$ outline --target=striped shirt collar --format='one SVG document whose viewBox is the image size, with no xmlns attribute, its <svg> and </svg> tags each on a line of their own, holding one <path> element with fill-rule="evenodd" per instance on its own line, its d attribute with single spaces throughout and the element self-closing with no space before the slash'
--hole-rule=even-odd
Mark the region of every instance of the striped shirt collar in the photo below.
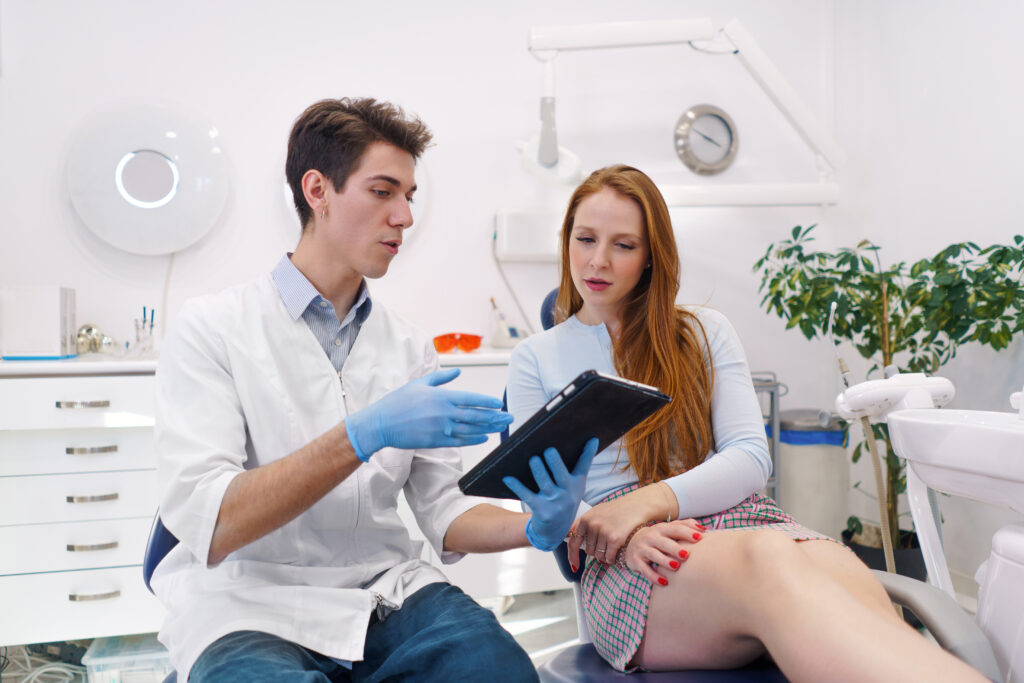
<svg viewBox="0 0 1024 683">
<path fill-rule="evenodd" d="M 288 252 L 281 259 L 272 272 L 272 278 L 284 305 L 292 318 L 297 321 L 312 303 L 320 301 L 326 301 L 308 279 L 291 261 L 292 252 Z M 355 303 L 350 311 L 348 311 L 342 324 L 346 324 L 355 316 L 359 323 L 363 322 L 369 314 L 372 304 L 365 281 L 361 282 Z"/>
</svg>

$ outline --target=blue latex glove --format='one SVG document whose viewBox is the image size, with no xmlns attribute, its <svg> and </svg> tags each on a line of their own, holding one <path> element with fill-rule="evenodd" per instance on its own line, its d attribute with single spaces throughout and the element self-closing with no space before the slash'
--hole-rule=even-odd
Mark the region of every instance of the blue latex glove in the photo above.
<svg viewBox="0 0 1024 683">
<path fill-rule="evenodd" d="M 531 457 L 529 464 L 539 489 L 536 495 L 514 477 L 503 477 L 503 483 L 532 510 L 532 516 L 526 526 L 526 535 L 531 545 L 541 550 L 548 551 L 554 550 L 564 539 L 575 520 L 576 512 L 585 492 L 586 477 L 598 447 L 598 439 L 592 438 L 586 444 L 571 475 L 557 450 L 551 447 L 544 451 L 544 459 L 554 478 L 554 482 L 538 456 Z"/>
<path fill-rule="evenodd" d="M 460 374 L 458 367 L 437 371 L 411 381 L 386 395 L 369 406 L 348 416 L 345 420 L 347 434 L 360 461 L 367 462 L 372 454 L 385 447 L 416 449 L 463 446 L 484 443 L 488 434 L 503 431 L 514 419 L 509 413 L 501 411 L 502 401 L 496 398 L 471 392 L 441 389 L 437 386 L 449 382 Z"/>
</svg>

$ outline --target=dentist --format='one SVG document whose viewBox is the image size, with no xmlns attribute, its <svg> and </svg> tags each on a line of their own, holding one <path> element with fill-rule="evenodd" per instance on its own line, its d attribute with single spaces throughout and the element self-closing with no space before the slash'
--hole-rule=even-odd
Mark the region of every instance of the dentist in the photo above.
<svg viewBox="0 0 1024 683">
<path fill-rule="evenodd" d="M 303 229 L 298 247 L 270 272 L 249 283 L 186 302 L 162 351 L 158 369 L 156 447 L 161 485 L 160 512 L 163 523 L 181 541 L 158 566 L 150 583 L 168 612 L 160 634 L 181 681 L 231 681 L 536 680 L 529 658 L 495 619 L 424 560 L 397 512 L 397 496 L 403 491 L 423 535 L 446 564 L 469 552 L 494 552 L 530 544 L 549 551 L 560 542 L 571 526 L 597 442 L 590 443 L 571 474 L 552 448 L 544 454 L 554 480 L 534 461 L 538 495 L 517 484 L 534 514 L 515 513 L 460 494 L 460 458 L 454 447 L 480 443 L 512 421 L 496 398 L 443 388 L 459 371 L 441 371 L 430 338 L 370 298 L 364 279 L 384 276 L 411 223 L 415 162 L 432 139 L 426 126 L 390 104 L 366 98 L 318 101 L 297 118 L 289 139 L 286 172 Z"/>
</svg>

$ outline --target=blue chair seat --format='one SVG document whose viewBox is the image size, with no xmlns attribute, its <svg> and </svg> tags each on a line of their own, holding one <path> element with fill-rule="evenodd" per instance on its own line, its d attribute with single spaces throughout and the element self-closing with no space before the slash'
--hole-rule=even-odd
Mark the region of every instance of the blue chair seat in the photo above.
<svg viewBox="0 0 1024 683">
<path fill-rule="evenodd" d="M 642 683 L 784 683 L 788 680 L 770 660 L 761 659 L 743 668 L 724 670 L 695 670 L 691 671 L 622 673 L 614 670 L 601 658 L 591 642 L 566 649 L 538 668 L 538 674 L 542 683 L 602 683 L 619 680 Z"/>
</svg>

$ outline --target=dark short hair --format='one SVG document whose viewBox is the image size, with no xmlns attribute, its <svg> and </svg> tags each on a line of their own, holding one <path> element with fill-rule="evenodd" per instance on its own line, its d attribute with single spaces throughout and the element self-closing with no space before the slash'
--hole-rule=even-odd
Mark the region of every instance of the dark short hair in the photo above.
<svg viewBox="0 0 1024 683">
<path fill-rule="evenodd" d="M 431 141 L 432 135 L 426 125 L 417 117 L 407 117 L 404 111 L 398 106 L 371 98 L 322 99 L 309 107 L 295 121 L 289 137 L 286 165 L 286 176 L 301 223 L 304 228 L 312 217 L 312 210 L 305 199 L 301 185 L 304 174 L 311 169 L 318 170 L 331 180 L 335 189 L 340 191 L 368 147 L 374 142 L 385 142 L 409 153 L 414 159 L 418 159 Z"/>
</svg>

